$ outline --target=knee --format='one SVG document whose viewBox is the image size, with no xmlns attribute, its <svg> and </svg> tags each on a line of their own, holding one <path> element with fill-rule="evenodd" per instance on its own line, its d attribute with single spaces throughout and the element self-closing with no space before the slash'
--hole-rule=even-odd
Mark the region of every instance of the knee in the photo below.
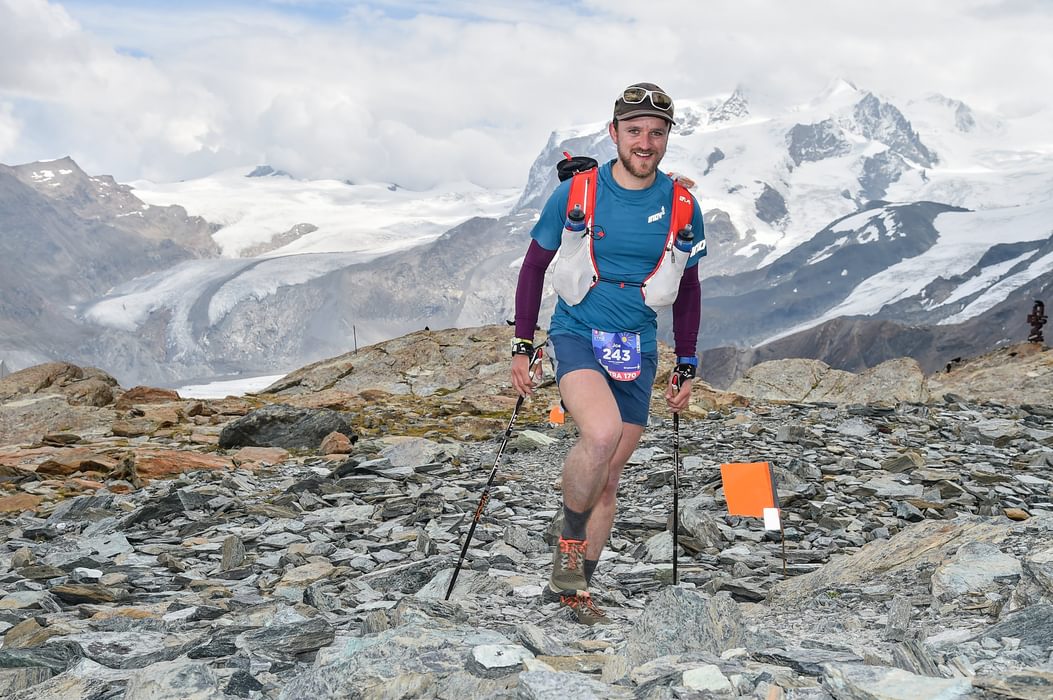
<svg viewBox="0 0 1053 700">
<path fill-rule="evenodd" d="M 621 424 L 606 426 L 591 430 L 582 434 L 580 442 L 591 458 L 598 462 L 608 462 L 614 454 L 621 438 Z"/>
<path fill-rule="evenodd" d="M 613 475 L 608 480 L 597 502 L 597 506 L 612 510 L 616 504 L 619 479 Z"/>
</svg>

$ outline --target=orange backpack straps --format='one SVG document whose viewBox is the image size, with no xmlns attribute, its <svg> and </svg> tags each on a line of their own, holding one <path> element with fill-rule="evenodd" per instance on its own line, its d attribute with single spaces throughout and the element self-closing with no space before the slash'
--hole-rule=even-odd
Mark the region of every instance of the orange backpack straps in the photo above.
<svg viewBox="0 0 1053 700">
<path fill-rule="evenodd" d="M 674 180 L 672 211 L 672 215 L 670 221 L 670 235 L 675 236 L 677 232 L 692 222 L 694 211 L 694 198 L 688 189 L 678 180 Z"/>
<path fill-rule="evenodd" d="M 596 195 L 596 184 L 598 172 L 597 167 L 587 170 L 575 173 L 572 180 L 567 205 L 566 214 L 570 213 L 576 205 L 580 206 L 586 217 L 586 226 L 591 228 Z"/>
</svg>

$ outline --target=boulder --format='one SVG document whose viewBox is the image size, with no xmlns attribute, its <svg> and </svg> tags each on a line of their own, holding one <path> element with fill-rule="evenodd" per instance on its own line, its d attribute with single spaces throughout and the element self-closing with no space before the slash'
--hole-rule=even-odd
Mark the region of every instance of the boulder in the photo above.
<svg viewBox="0 0 1053 700">
<path fill-rule="evenodd" d="M 334 431 L 344 434 L 353 442 L 358 440 L 343 414 L 327 409 L 313 409 L 297 408 L 283 404 L 273 404 L 250 412 L 226 425 L 220 434 L 219 446 L 224 449 L 252 446 L 261 447 L 279 447 L 287 449 L 318 449 L 323 439 Z"/>
</svg>

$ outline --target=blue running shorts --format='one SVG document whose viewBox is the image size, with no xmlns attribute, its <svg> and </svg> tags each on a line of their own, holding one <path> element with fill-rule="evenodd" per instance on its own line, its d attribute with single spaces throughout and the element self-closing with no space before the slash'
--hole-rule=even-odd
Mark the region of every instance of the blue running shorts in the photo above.
<svg viewBox="0 0 1053 700">
<path fill-rule="evenodd" d="M 623 422 L 643 426 L 647 426 L 652 389 L 657 370 L 658 352 L 642 353 L 642 372 L 634 381 L 618 381 L 611 378 L 597 360 L 590 340 L 574 334 L 559 334 L 550 336 L 548 343 L 549 356 L 553 364 L 558 385 L 564 375 L 575 370 L 590 369 L 600 373 L 605 377 L 617 404 Z"/>
</svg>

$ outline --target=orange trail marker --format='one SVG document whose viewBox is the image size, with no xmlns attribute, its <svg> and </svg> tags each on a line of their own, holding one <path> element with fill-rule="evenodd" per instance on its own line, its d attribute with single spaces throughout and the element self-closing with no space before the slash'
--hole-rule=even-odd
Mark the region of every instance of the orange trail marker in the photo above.
<svg viewBox="0 0 1053 700">
<path fill-rule="evenodd" d="M 721 473 L 723 488 L 729 515 L 762 518 L 766 529 L 778 529 L 781 535 L 783 552 L 784 576 L 786 571 L 785 538 L 780 516 L 774 473 L 769 463 L 765 462 L 756 463 L 730 463 L 721 465 Z"/>
</svg>

